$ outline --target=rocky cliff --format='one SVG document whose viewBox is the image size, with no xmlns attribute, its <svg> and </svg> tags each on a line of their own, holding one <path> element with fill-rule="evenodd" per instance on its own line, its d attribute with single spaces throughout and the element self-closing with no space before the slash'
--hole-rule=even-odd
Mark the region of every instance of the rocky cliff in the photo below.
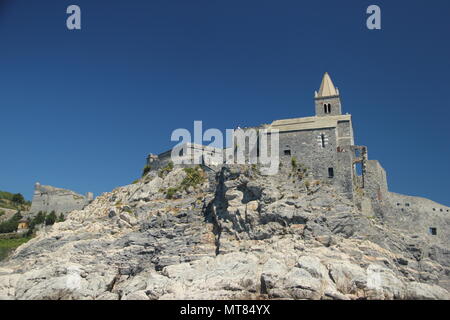
<svg viewBox="0 0 450 320">
<path fill-rule="evenodd" d="M 18 248 L 11 258 L 0 265 L 0 299 L 262 299 L 449 299 L 449 265 L 448 244 L 437 238 L 412 234 L 387 223 L 377 216 L 363 215 L 351 201 L 342 197 L 324 181 L 305 180 L 303 176 L 286 169 L 276 176 L 262 176 L 255 165 L 226 168 L 186 170 L 176 167 L 170 171 L 151 172 L 137 183 L 119 188 L 100 196 L 82 210 L 70 212 L 67 219 Z"/>
</svg>

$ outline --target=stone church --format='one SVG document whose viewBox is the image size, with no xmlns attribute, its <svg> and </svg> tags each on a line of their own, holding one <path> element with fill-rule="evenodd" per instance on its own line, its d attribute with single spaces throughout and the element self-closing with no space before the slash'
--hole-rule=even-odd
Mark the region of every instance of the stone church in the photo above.
<svg viewBox="0 0 450 320">
<path fill-rule="evenodd" d="M 333 185 L 343 195 L 355 202 L 367 216 L 381 216 L 386 220 L 403 227 L 427 233 L 435 237 L 438 233 L 438 225 L 441 231 L 439 235 L 447 238 L 449 228 L 445 227 L 450 208 L 427 199 L 390 192 L 388 188 L 386 173 L 379 161 L 368 159 L 368 147 L 355 145 L 354 135 L 351 115 L 343 112 L 340 93 L 333 83 L 329 74 L 325 72 L 319 89 L 314 96 L 315 116 L 277 120 L 271 123 L 252 128 L 243 128 L 244 131 L 250 129 L 279 129 L 279 155 L 281 165 L 289 166 L 293 159 L 300 164 L 308 169 L 308 178 L 321 180 Z M 147 158 L 147 164 L 154 170 L 164 166 L 171 161 L 171 150 L 157 155 L 150 154 Z M 219 154 L 224 158 L 226 153 L 221 149 L 191 143 L 187 146 L 193 150 L 201 150 L 207 154 Z M 215 167 L 210 163 L 205 162 L 206 167 Z M 398 219 L 399 215 L 407 216 L 405 219 Z"/>
</svg>

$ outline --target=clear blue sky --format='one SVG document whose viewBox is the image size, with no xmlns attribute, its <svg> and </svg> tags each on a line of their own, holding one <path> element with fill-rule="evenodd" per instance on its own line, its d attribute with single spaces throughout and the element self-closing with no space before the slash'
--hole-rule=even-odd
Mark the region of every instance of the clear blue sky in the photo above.
<svg viewBox="0 0 450 320">
<path fill-rule="evenodd" d="M 313 92 L 318 89 L 323 73 L 327 70 L 341 93 L 344 112 L 352 113 L 357 144 L 369 146 L 369 158 L 379 160 L 387 171 L 391 191 L 428 197 L 449 206 L 450 173 L 449 122 L 450 110 L 450 1 L 376 0 L 255 1 L 245 0 L 140 0 L 118 1 L 94 0 L 40 0 L 0 0 L 0 97 L 1 121 L 0 190 L 23 193 L 30 200 L 35 181 L 85 193 L 89 191 L 99 194 L 129 183 L 139 176 L 147 154 L 164 151 L 171 146 L 170 135 L 174 128 L 192 128 L 194 120 L 203 120 L 205 127 L 223 129 L 271 122 L 276 119 L 314 115 Z M 66 9 L 69 4 L 78 4 L 82 11 L 82 31 L 68 31 L 65 25 Z M 366 28 L 366 8 L 372 4 L 380 5 L 382 12 L 382 31 L 371 31 Z"/>
</svg>

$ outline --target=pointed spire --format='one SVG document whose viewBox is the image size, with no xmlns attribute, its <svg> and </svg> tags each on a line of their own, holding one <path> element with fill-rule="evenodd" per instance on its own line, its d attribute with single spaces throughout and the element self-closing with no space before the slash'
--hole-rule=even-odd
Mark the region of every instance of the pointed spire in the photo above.
<svg viewBox="0 0 450 320">
<path fill-rule="evenodd" d="M 328 73 L 326 71 L 323 77 L 321 85 L 318 93 L 315 94 L 316 98 L 318 97 L 322 97 L 335 96 L 339 95 L 339 91 L 338 90 L 334 85 Z"/>
</svg>

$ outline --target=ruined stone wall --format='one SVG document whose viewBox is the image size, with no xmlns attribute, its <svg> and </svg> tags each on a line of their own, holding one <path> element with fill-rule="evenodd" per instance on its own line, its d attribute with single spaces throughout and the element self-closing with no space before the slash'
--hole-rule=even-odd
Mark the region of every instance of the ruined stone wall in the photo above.
<svg viewBox="0 0 450 320">
<path fill-rule="evenodd" d="M 411 233 L 428 237 L 431 242 L 438 246 L 446 241 L 450 238 L 450 226 L 448 218 L 450 214 L 450 207 L 445 206 L 425 198 L 405 195 L 389 192 L 388 187 L 386 172 L 377 160 L 368 160 L 366 163 L 365 182 L 364 195 L 371 200 L 373 212 L 373 214 L 383 219 L 388 224 L 402 229 L 409 230 Z M 431 235 L 431 228 L 436 228 L 437 235 Z M 430 254 L 445 254 L 438 248 L 436 252 Z"/>
<path fill-rule="evenodd" d="M 448 217 L 450 216 L 450 207 L 445 206 L 428 199 L 420 197 L 403 195 L 397 193 L 389 192 L 386 200 L 384 204 L 384 219 L 391 225 L 408 230 L 413 234 L 427 235 L 431 241 L 437 245 L 444 243 L 450 239 L 450 225 Z M 437 235 L 432 235 L 430 228 L 436 228 Z M 436 254 L 445 254 L 441 252 Z"/>
<path fill-rule="evenodd" d="M 190 151 L 190 155 L 187 153 L 183 155 L 184 150 L 180 150 L 180 160 L 187 160 L 188 166 L 192 165 L 194 166 L 200 164 L 213 165 L 222 164 L 224 160 L 223 156 L 223 151 L 222 149 L 206 146 L 190 143 L 186 143 L 187 147 Z M 172 149 L 157 155 L 150 154 L 147 158 L 147 165 L 150 166 L 151 170 L 159 170 L 167 166 L 172 160 Z M 194 161 L 195 158 L 198 161 Z"/>
<path fill-rule="evenodd" d="M 367 160 L 365 164 L 365 172 L 364 183 L 365 195 L 369 197 L 374 200 L 382 201 L 386 199 L 388 191 L 386 172 L 379 162 L 376 160 Z"/>
<path fill-rule="evenodd" d="M 81 195 L 69 190 L 43 185 L 36 183 L 30 211 L 31 214 L 36 214 L 40 211 L 49 213 L 54 210 L 58 214 L 62 213 L 64 214 L 74 210 L 80 210 L 90 202 L 93 200 L 93 193 L 87 193 L 86 196 Z"/>
<path fill-rule="evenodd" d="M 335 185 L 337 188 L 337 190 L 346 195 L 348 199 L 353 199 L 354 187 L 353 182 L 353 178 L 354 174 L 352 164 L 353 159 L 353 155 L 350 146 L 340 146 L 337 153 L 337 167 L 336 178 L 335 176 L 336 181 Z"/>
</svg>

